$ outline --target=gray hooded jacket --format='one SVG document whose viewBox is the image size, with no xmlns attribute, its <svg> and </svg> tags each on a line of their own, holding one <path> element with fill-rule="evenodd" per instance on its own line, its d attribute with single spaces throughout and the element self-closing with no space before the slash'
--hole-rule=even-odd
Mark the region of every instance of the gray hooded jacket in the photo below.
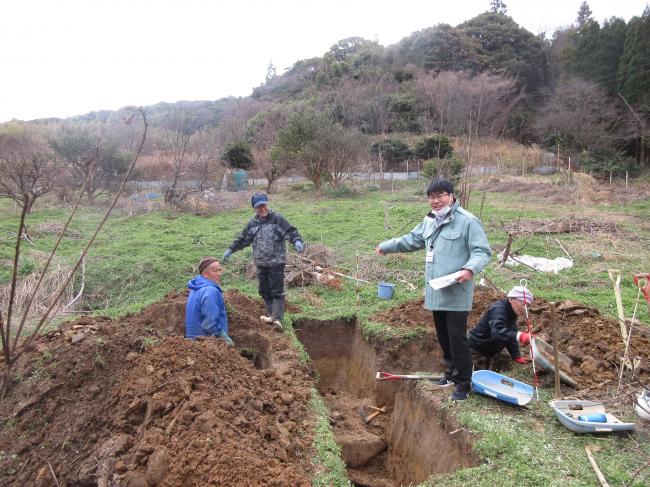
<svg viewBox="0 0 650 487">
<path fill-rule="evenodd" d="M 289 240 L 291 244 L 303 240 L 296 228 L 289 224 L 287 220 L 279 213 L 271 211 L 264 219 L 256 215 L 251 219 L 240 234 L 229 247 L 233 253 L 252 244 L 253 248 L 253 256 L 256 266 L 263 267 L 270 267 L 286 263 L 286 251 L 285 240 Z"/>
</svg>

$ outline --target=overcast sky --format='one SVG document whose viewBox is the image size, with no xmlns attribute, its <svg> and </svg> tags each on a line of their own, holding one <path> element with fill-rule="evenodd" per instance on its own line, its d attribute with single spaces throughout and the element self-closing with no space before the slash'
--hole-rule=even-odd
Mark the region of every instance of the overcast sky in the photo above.
<svg viewBox="0 0 650 487">
<path fill-rule="evenodd" d="M 15 118 L 25 120 L 44 117 L 65 117 L 102 109 L 116 109 L 128 105 L 145 105 L 182 100 L 214 100 L 227 96 L 247 96 L 264 80 L 269 60 L 274 63 L 279 74 L 298 60 L 322 55 L 338 40 L 355 35 L 374 40 L 385 46 L 395 43 L 412 32 L 440 23 L 456 25 L 488 9 L 491 0 L 230 0 L 3 0 L 0 6 L 0 122 Z M 572 24 L 582 0 L 506 0 L 508 12 L 516 22 L 534 33 Z M 594 17 L 598 22 L 615 15 L 628 20 L 635 15 L 641 15 L 648 0 L 588 0 Z"/>
</svg>

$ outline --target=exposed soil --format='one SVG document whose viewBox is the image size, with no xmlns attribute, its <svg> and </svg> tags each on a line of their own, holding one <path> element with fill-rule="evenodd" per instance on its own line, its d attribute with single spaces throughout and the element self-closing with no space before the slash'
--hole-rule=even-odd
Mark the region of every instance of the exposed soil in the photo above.
<svg viewBox="0 0 650 487">
<path fill-rule="evenodd" d="M 619 368 L 624 351 L 624 345 L 617 320 L 603 316 L 595 309 L 568 300 L 557 303 L 557 321 L 560 332 L 559 347 L 561 352 L 567 355 L 575 362 L 569 373 L 576 379 L 578 390 L 595 394 L 596 397 L 606 394 L 611 387 L 616 386 Z M 424 328 L 427 332 L 435 330 L 431 312 L 423 309 L 423 299 L 407 302 L 371 317 L 371 321 L 385 323 L 398 328 Z M 552 328 L 549 303 L 542 299 L 536 299 L 534 305 L 529 309 L 533 332 L 550 344 Z M 641 357 L 639 375 L 644 384 L 650 382 L 650 337 L 637 331 L 632 334 L 630 345 L 630 356 Z M 477 323 L 480 317 L 495 300 L 503 298 L 499 294 L 486 288 L 476 287 L 473 308 L 468 321 L 469 328 Z M 542 383 L 553 380 L 552 375 L 541 373 Z M 525 320 L 520 319 L 520 329 L 525 330 Z"/>
<path fill-rule="evenodd" d="M 137 314 L 116 321 L 105 318 L 81 318 L 38 338 L 12 372 L 13 382 L 7 398 L 0 405 L 0 485 L 123 486 L 310 485 L 314 473 L 312 444 L 315 419 L 307 407 L 314 382 L 312 368 L 301 361 L 288 336 L 258 322 L 264 305 L 235 291 L 226 293 L 231 333 L 236 349 L 215 338 L 192 341 L 183 338 L 185 295 L 174 292 Z M 450 472 L 480 463 L 472 449 L 473 437 L 457 423 L 447 405 L 447 390 L 440 392 L 425 381 L 378 382 L 374 375 L 379 370 L 400 373 L 444 370 L 430 311 L 422 309 L 422 300 L 415 299 L 371 318 L 395 327 L 423 330 L 416 340 L 365 341 L 356 322 L 303 320 L 294 326 L 318 373 L 317 387 L 330 407 L 332 427 L 353 483 L 358 486 L 394 486 L 422 482 L 433 474 Z M 618 323 L 581 304 L 565 301 L 557 305 L 561 351 L 575 360 L 571 372 L 578 383 L 578 394 L 605 395 L 615 384 L 623 346 Z M 534 331 L 549 343 L 550 304 L 539 299 L 530 310 Z M 632 356 L 641 356 L 641 379 L 649 382 L 650 338 L 638 333 L 631 340 Z M 469 321 L 474 324 L 500 294 L 478 287 Z M 541 383 L 553 381 L 548 373 Z"/>
<path fill-rule="evenodd" d="M 459 427 L 448 408 L 442 407 L 448 400 L 448 389 L 440 396 L 436 395 L 424 385 L 406 381 L 380 382 L 375 379 L 377 370 L 388 370 L 395 373 L 442 370 L 441 354 L 433 331 L 429 330 L 419 339 L 407 341 L 395 340 L 368 342 L 363 338 L 355 321 L 325 321 L 305 320 L 296 324 L 296 333 L 312 359 L 319 376 L 318 388 L 331 410 L 331 423 L 336 441 L 340 445 L 350 478 L 356 486 L 388 487 L 422 482 L 433 474 L 453 472 L 457 469 L 477 465 L 479 461 L 472 449 L 473 438 Z M 385 409 L 373 418 L 376 408 Z"/>
<path fill-rule="evenodd" d="M 630 185 L 628 189 L 621 185 L 609 186 L 590 179 L 588 175 L 574 173 L 574 178 L 577 184 L 572 186 L 551 184 L 545 181 L 531 181 L 526 178 L 506 176 L 502 177 L 491 177 L 488 182 L 487 191 L 492 192 L 505 192 L 525 194 L 528 201 L 542 201 L 556 203 L 577 203 L 620 204 L 643 200 L 650 197 L 650 191 L 646 184 Z M 474 184 L 475 189 L 482 190 L 484 183 Z"/>
<path fill-rule="evenodd" d="M 105 318 L 81 318 L 36 339 L 35 348 L 26 354 L 11 373 L 15 379 L 7 398 L 0 405 L 0 485 L 55 485 L 54 474 L 60 486 L 93 485 L 166 486 L 247 485 L 311 485 L 314 417 L 307 407 L 313 382 L 309 368 L 301 362 L 288 337 L 258 322 L 262 304 L 234 291 L 225 296 L 229 305 L 230 335 L 247 359 L 220 340 L 212 338 L 194 341 L 183 339 L 185 295 L 174 293 L 136 315 L 115 321 Z"/>
</svg>

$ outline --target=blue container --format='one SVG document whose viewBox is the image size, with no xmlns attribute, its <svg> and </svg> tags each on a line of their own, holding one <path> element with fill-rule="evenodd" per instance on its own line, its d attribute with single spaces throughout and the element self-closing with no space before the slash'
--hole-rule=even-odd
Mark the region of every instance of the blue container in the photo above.
<svg viewBox="0 0 650 487">
<path fill-rule="evenodd" d="M 607 418 L 605 414 L 601 413 L 593 413 L 595 414 L 583 415 L 578 416 L 578 420 L 580 421 L 589 422 L 594 422 L 605 423 L 607 422 Z"/>
<path fill-rule="evenodd" d="M 394 284 L 383 282 L 379 282 L 378 285 L 378 297 L 382 299 L 391 299 L 394 293 Z"/>
</svg>

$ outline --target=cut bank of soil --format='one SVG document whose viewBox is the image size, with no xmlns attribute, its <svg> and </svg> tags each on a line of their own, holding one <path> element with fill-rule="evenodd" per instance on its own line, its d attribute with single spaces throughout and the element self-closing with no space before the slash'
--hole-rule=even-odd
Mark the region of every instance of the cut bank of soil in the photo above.
<svg viewBox="0 0 650 487">
<path fill-rule="evenodd" d="M 574 366 L 570 372 L 577 382 L 577 389 L 597 395 L 605 395 L 609 389 L 617 385 L 618 370 L 625 349 L 617 320 L 603 316 L 595 309 L 567 300 L 556 304 L 558 328 L 560 332 L 559 349 L 574 361 Z M 435 331 L 431 312 L 423 309 L 423 299 L 405 302 L 394 308 L 370 317 L 370 321 L 386 323 L 397 328 L 422 328 L 428 332 Z M 536 299 L 529 311 L 533 332 L 548 343 L 551 343 L 550 303 L 542 299 Z M 650 337 L 637 331 L 632 334 L 629 353 L 631 357 L 641 357 L 640 379 L 645 383 L 650 383 Z M 492 303 L 504 296 L 486 288 L 477 287 L 474 298 L 473 307 L 468 320 L 468 328 L 474 326 Z M 542 382 L 553 381 L 552 374 L 541 374 Z M 526 330 L 525 319 L 520 319 L 519 326 L 522 331 Z M 523 353 L 528 353 L 528 348 L 524 347 Z"/>
<path fill-rule="evenodd" d="M 446 404 L 450 390 L 446 390 L 440 395 L 432 394 L 430 388 L 409 381 L 383 382 L 374 379 L 378 369 L 399 373 L 421 370 L 440 370 L 441 354 L 434 335 L 431 331 L 418 339 L 409 341 L 395 340 L 368 342 L 363 338 L 355 320 L 318 321 L 314 320 L 303 320 L 295 324 L 297 335 L 313 361 L 319 377 L 317 388 L 324 398 L 331 412 L 331 423 L 335 438 L 342 449 L 342 457 L 348 468 L 349 477 L 356 486 L 388 487 L 422 482 L 434 474 L 449 473 L 461 468 L 477 465 L 479 461 L 472 449 L 473 438 L 459 426 Z M 364 419 L 376 411 L 372 406 L 386 409 L 367 423 Z"/>
<path fill-rule="evenodd" d="M 92 485 L 108 486 L 311 485 L 314 417 L 307 407 L 313 382 L 308 368 L 302 364 L 288 337 L 258 322 L 262 304 L 236 292 L 228 292 L 230 334 L 238 347 L 254 359 L 255 364 L 220 340 L 212 338 L 194 341 L 183 339 L 185 295 L 173 293 L 138 314 L 116 321 L 105 318 L 81 318 L 35 340 L 35 348 L 22 357 L 12 372 L 15 380 L 0 409 L 0 485 L 55 485 L 50 466 L 61 486 Z"/>
</svg>

